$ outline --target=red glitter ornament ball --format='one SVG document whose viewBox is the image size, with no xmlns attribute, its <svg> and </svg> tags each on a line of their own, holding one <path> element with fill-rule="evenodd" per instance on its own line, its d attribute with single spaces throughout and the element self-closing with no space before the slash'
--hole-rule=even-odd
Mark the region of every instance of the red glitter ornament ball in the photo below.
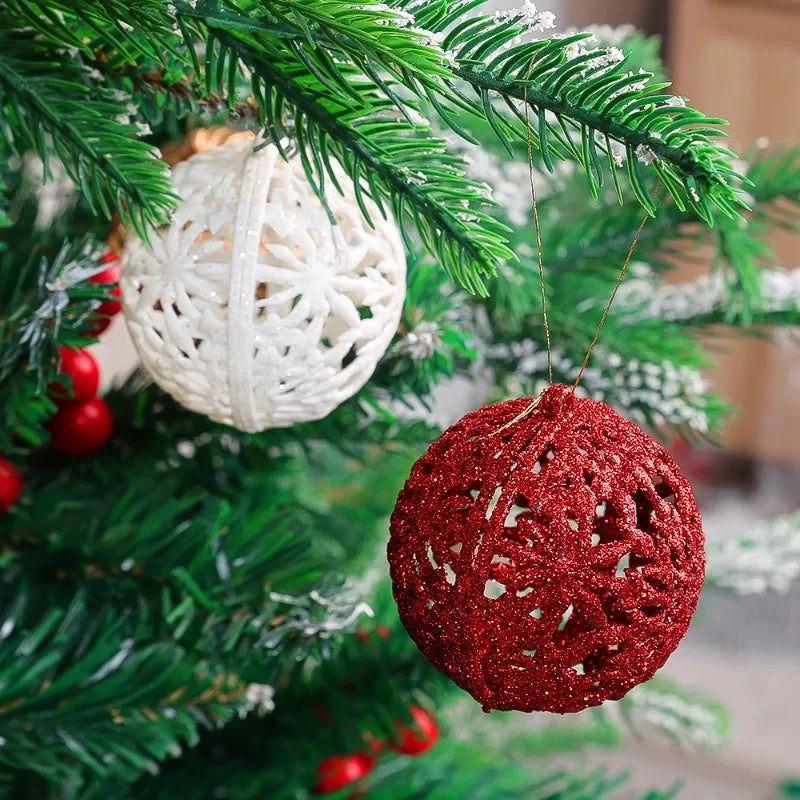
<svg viewBox="0 0 800 800">
<path fill-rule="evenodd" d="M 414 727 L 401 723 L 396 724 L 397 739 L 391 743 L 392 750 L 405 755 L 420 755 L 431 749 L 439 738 L 439 729 L 435 719 L 432 715 L 417 705 L 412 705 L 409 710 L 413 720 Z"/>
<path fill-rule="evenodd" d="M 556 384 L 537 400 L 523 398 L 488 406 L 467 415 L 443 434 L 415 464 L 393 512 L 388 550 L 395 599 L 404 625 L 427 659 L 477 699 L 485 709 L 573 712 L 621 697 L 659 670 L 685 633 L 698 602 L 705 568 L 701 519 L 690 487 L 663 446 L 603 403 L 575 397 L 571 389 Z"/>
<path fill-rule="evenodd" d="M 354 753 L 347 756 L 334 756 L 326 759 L 320 763 L 317 769 L 318 779 L 314 789 L 317 794 L 326 794 L 335 792 L 363 778 L 373 769 L 376 760 L 374 756 L 366 753 Z"/>
<path fill-rule="evenodd" d="M 20 475 L 15 466 L 4 458 L 0 457 L 0 513 L 4 513 L 10 509 L 19 497 L 23 489 L 23 483 Z"/>
<path fill-rule="evenodd" d="M 69 456 L 86 456 L 103 448 L 111 437 L 113 422 L 111 411 L 105 401 L 100 398 L 95 397 L 79 405 L 61 408 L 51 419 L 50 424 L 51 442 L 54 448 Z"/>
<path fill-rule="evenodd" d="M 98 365 L 93 356 L 86 350 L 60 347 L 58 351 L 60 360 L 59 374 L 71 376 L 71 393 L 67 389 L 65 385 L 56 380 L 48 388 L 50 392 L 59 403 L 69 405 L 81 403 L 95 396 L 99 388 L 100 376 Z"/>
<path fill-rule="evenodd" d="M 89 282 L 96 285 L 105 284 L 117 284 L 107 293 L 113 297 L 121 297 L 121 289 L 118 284 L 121 273 L 118 257 L 113 253 L 108 253 L 101 258 L 103 263 L 113 265 L 89 278 Z M 121 300 L 107 300 L 100 303 L 96 311 L 92 333 L 98 335 L 107 329 L 111 322 L 111 318 L 122 310 Z"/>
</svg>

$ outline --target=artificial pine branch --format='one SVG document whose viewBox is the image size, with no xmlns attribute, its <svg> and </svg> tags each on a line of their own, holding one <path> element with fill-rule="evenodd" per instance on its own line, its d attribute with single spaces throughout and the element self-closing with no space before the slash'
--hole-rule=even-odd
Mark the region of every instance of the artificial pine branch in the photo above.
<svg viewBox="0 0 800 800">
<path fill-rule="evenodd" d="M 101 53 L 114 64 L 135 62 L 141 58 L 163 60 L 169 53 L 177 57 L 180 39 L 174 32 L 174 17 L 169 5 L 162 0 L 138 0 L 134 3 L 124 0 L 99 0 L 89 3 L 78 0 L 2 0 L 1 5 L 7 29 L 31 29 L 36 31 L 40 40 L 58 48 L 65 48 L 90 60 Z"/>
<path fill-rule="evenodd" d="M 656 218 L 648 222 L 639 238 L 636 251 L 636 263 L 642 262 L 659 272 L 671 269 L 678 263 L 697 260 L 696 254 L 704 244 L 714 249 L 713 268 L 720 281 L 718 300 L 712 316 L 695 315 L 691 325 L 724 324 L 742 328 L 766 324 L 793 324 L 790 308 L 782 316 L 763 292 L 764 268 L 776 265 L 777 257 L 765 238 L 776 226 L 794 228 L 800 188 L 797 151 L 778 150 L 774 153 L 754 152 L 741 168 L 752 187 L 748 201 L 753 209 L 740 220 L 720 219 L 714 229 L 707 230 L 691 211 L 683 211 L 666 199 Z M 600 193 L 598 204 L 587 209 L 584 200 L 585 191 L 581 175 L 558 173 L 554 190 L 543 172 L 536 171 L 540 189 L 550 192 L 539 201 L 547 282 L 552 293 L 571 297 L 562 307 L 587 304 L 604 293 L 614 279 L 631 243 L 631 233 L 641 221 L 641 211 L 635 206 L 616 207 L 615 193 L 610 188 Z M 497 310 L 496 324 L 502 329 L 518 330 L 540 305 L 533 232 L 526 226 L 517 225 L 511 243 L 520 258 L 521 269 L 504 269 L 492 292 L 487 307 Z M 492 161 L 493 171 L 499 175 L 491 185 L 498 196 L 508 197 L 519 176 L 502 168 L 502 161 Z M 657 316 L 668 316 L 676 310 L 659 303 Z M 530 205 L 514 209 L 514 214 L 530 215 Z M 568 330 L 574 327 L 570 316 L 565 321 Z M 557 322 L 560 303 L 552 314 Z M 635 278 L 635 268 L 626 283 Z M 488 144 L 484 134 L 480 144 Z"/>
<path fill-rule="evenodd" d="M 504 141 L 523 139 L 524 125 L 510 123 L 494 110 L 492 98 L 504 98 L 521 119 L 520 99 L 530 102 L 536 124 L 534 138 L 549 165 L 553 157 L 572 158 L 582 165 L 595 195 L 603 179 L 602 157 L 613 163 L 612 140 L 625 145 L 631 187 L 650 213 L 654 208 L 641 161 L 651 163 L 679 207 L 689 207 L 710 222 L 712 205 L 731 215 L 740 201 L 732 185 L 735 175 L 724 150 L 711 143 L 713 121 L 656 93 L 661 87 L 645 88 L 642 77 L 625 75 L 607 52 L 582 52 L 582 36 L 530 42 L 508 47 L 530 22 L 521 15 L 469 19 L 464 16 L 477 4 L 457 1 L 399 12 L 376 3 L 284 1 L 273 4 L 209 0 L 200 4 L 178 3 L 172 12 L 185 40 L 182 55 L 157 8 L 135 30 L 160 31 L 169 54 L 183 59 L 182 69 L 200 71 L 193 54 L 194 39 L 206 29 L 210 36 L 204 68 L 208 91 L 226 77 L 229 101 L 236 104 L 234 52 L 259 75 L 257 90 L 272 135 L 284 133 L 283 107 L 271 93 L 276 92 L 300 113 L 294 129 L 310 177 L 315 176 L 321 191 L 329 150 L 338 157 L 357 184 L 366 178 L 377 201 L 388 192 L 401 223 L 409 213 L 429 250 L 472 291 L 485 292 L 485 280 L 510 253 L 504 245 L 502 229 L 481 209 L 482 201 L 443 150 L 435 145 L 424 153 L 415 123 L 378 123 L 374 119 L 392 108 L 412 119 L 414 109 L 393 83 L 430 100 L 452 127 L 452 108 L 466 109 L 486 120 Z M 94 45 L 109 50 L 119 43 L 119 2 L 108 0 L 88 8 L 58 0 L 36 3 L 16 0 L 15 6 L 38 18 L 47 10 L 73 16 L 97 34 Z M 469 206 L 456 217 L 436 195 L 433 187 L 444 182 L 443 192 L 457 191 Z M 469 100 L 456 86 L 465 80 L 479 93 L 479 101 Z M 116 38 L 102 43 L 102 17 Z M 136 37 L 130 34 L 124 53 L 134 52 Z M 417 13 L 416 24 L 403 27 Z M 577 130 L 581 146 L 571 140 Z"/>
<path fill-rule="evenodd" d="M 757 306 L 748 311 L 747 317 L 732 315 L 736 310 L 731 301 L 731 295 L 736 299 L 737 293 L 731 287 L 724 272 L 720 271 L 682 283 L 661 285 L 656 281 L 652 272 L 644 267 L 639 267 L 636 275 L 624 289 L 622 314 L 630 321 L 646 319 L 661 322 L 679 323 L 684 329 L 733 324 L 744 333 L 767 336 L 771 329 L 793 327 L 800 325 L 800 269 L 789 270 L 760 268 L 755 275 L 756 289 L 751 291 L 750 298 L 755 294 L 761 299 Z"/>
<path fill-rule="evenodd" d="M 171 641 L 138 642 L 139 625 L 134 614 L 115 614 L 111 609 L 92 607 L 80 591 L 65 605 L 54 604 L 37 616 L 27 606 L 37 606 L 31 585 L 3 582 L 3 646 L 0 650 L 0 728 L 3 732 L 0 762 L 6 769 L 31 770 L 45 778 L 50 785 L 61 783 L 76 793 L 89 775 L 103 778 L 113 776 L 130 782 L 144 772 L 157 772 L 159 762 L 182 751 L 182 745 L 196 743 L 200 727 L 214 727 L 247 709 L 246 687 L 235 675 L 208 670 Z"/>
<path fill-rule="evenodd" d="M 631 187 L 642 204 L 652 215 L 656 208 L 641 165 L 651 163 L 679 208 L 691 208 L 703 219 L 711 223 L 713 205 L 725 215 L 736 216 L 742 203 L 733 186 L 737 177 L 729 161 L 730 152 L 712 143 L 711 137 L 722 135 L 713 127 L 725 121 L 708 117 L 661 93 L 668 84 L 647 85 L 650 75 L 624 73 L 625 59 L 619 59 L 610 51 L 583 47 L 586 34 L 507 46 L 528 29 L 542 29 L 540 13 L 529 19 L 524 11 L 502 13 L 494 17 L 466 16 L 477 4 L 469 2 L 453 2 L 448 14 L 439 6 L 418 5 L 412 0 L 396 0 L 395 5 L 412 9 L 419 24 L 444 35 L 442 47 L 453 52 L 454 74 L 471 85 L 482 96 L 487 118 L 493 119 L 485 100 L 487 92 L 505 98 L 518 117 L 528 123 L 520 104 L 529 103 L 536 126 L 535 141 L 547 165 L 554 158 L 572 157 L 584 168 L 593 194 L 602 186 L 605 159 L 613 175 L 615 159 L 611 141 L 625 145 Z M 571 141 L 572 133 L 580 136 L 580 148 Z"/>
<path fill-rule="evenodd" d="M 42 445 L 47 440 L 46 423 L 55 410 L 55 404 L 47 395 L 47 385 L 56 375 L 59 346 L 76 347 L 87 343 L 90 315 L 104 297 L 103 287 L 89 284 L 87 279 L 102 268 L 91 238 L 65 240 L 54 250 L 46 243 L 33 241 L 33 233 L 17 221 L 14 227 L 3 230 L 0 239 L 6 246 L 0 249 L 0 394 L 0 450 L 11 453 Z"/>
<path fill-rule="evenodd" d="M 0 114 L 6 143 L 19 154 L 30 148 L 44 161 L 46 178 L 49 158 L 58 157 L 94 212 L 108 217 L 117 210 L 126 223 L 143 232 L 147 225 L 160 223 L 175 201 L 165 165 L 154 156 L 150 145 L 135 138 L 138 129 L 132 123 L 119 121 L 120 107 L 101 86 L 94 85 L 86 70 L 71 57 L 44 46 L 29 34 L 6 31 L 0 44 Z"/>
<path fill-rule="evenodd" d="M 493 274 L 493 263 L 500 258 L 514 259 L 504 241 L 506 229 L 479 207 L 488 201 L 482 188 L 464 178 L 458 159 L 447 154 L 445 144 L 430 137 L 426 125 L 405 120 L 401 115 L 391 119 L 393 104 L 370 91 L 371 87 L 356 73 L 347 76 L 349 88 L 360 97 L 358 101 L 317 89 L 313 96 L 303 84 L 303 63 L 288 50 L 276 52 L 271 60 L 257 56 L 257 51 L 229 33 L 220 31 L 214 34 L 226 54 L 234 54 L 254 71 L 264 88 L 256 97 L 272 130 L 281 131 L 270 88 L 296 108 L 293 131 L 303 149 L 310 178 L 323 189 L 326 174 L 336 186 L 336 176 L 330 165 L 328 150 L 332 151 L 353 179 L 359 195 L 363 180 L 369 183 L 371 197 L 380 203 L 382 198 L 390 197 L 395 215 L 404 231 L 407 214 L 411 217 L 426 246 L 446 269 L 470 290 L 485 294 L 485 279 Z M 453 192 L 458 192 L 465 206 L 453 208 Z M 379 119 L 380 112 L 390 116 Z"/>
<path fill-rule="evenodd" d="M 261 491 L 268 491 L 263 501 L 251 500 L 246 489 L 235 493 L 237 500 L 226 500 L 224 490 L 202 489 L 202 479 L 195 479 L 195 491 L 180 491 L 191 478 L 185 471 L 206 464 L 201 452 L 194 463 L 175 455 L 168 459 L 179 463 L 172 468 L 161 466 L 158 487 L 153 487 L 152 476 L 139 469 L 129 455 L 126 465 L 134 473 L 124 494 L 104 492 L 94 469 L 90 475 L 72 474 L 69 507 L 58 502 L 64 490 L 58 481 L 42 481 L 36 488 L 37 503 L 16 517 L 6 533 L 8 564 L 87 590 L 92 598 L 111 598 L 117 606 L 132 608 L 141 603 L 154 609 L 150 636 L 169 636 L 194 657 L 265 678 L 281 670 L 278 658 L 314 645 L 313 635 L 301 636 L 302 625 L 282 632 L 274 622 L 282 617 L 291 618 L 291 608 L 283 598 L 294 592 L 309 593 L 320 580 L 326 555 L 333 555 L 323 541 L 313 540 L 310 533 L 325 521 L 302 507 L 297 497 L 274 483 L 275 463 L 256 476 Z M 121 476 L 106 472 L 103 479 L 115 483 Z"/>
</svg>

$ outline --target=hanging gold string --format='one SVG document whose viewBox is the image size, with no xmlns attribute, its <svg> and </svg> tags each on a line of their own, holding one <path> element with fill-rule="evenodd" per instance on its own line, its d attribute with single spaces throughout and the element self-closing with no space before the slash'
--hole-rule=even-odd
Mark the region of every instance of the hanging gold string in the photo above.
<svg viewBox="0 0 800 800">
<path fill-rule="evenodd" d="M 530 121 L 530 110 L 527 87 L 530 75 L 532 71 L 536 56 L 534 54 L 529 64 L 523 88 L 523 98 L 526 128 L 527 150 L 532 207 L 537 246 L 536 247 L 544 329 L 546 341 L 549 385 L 553 385 L 552 356 L 551 337 L 547 309 L 547 301 L 543 259 L 543 250 L 540 221 L 535 184 L 535 169 L 533 153 L 532 131 Z M 523 411 L 490 435 L 499 434 L 526 417 L 535 410 L 542 394 L 530 403 Z"/>
<path fill-rule="evenodd" d="M 597 343 L 618 291 L 625 277 L 644 229 L 651 216 L 646 212 L 637 229 L 613 289 L 608 300 L 591 343 L 587 351 L 575 381 L 572 388 L 573 392 L 577 389 Z M 656 187 L 656 198 L 658 199 L 660 180 Z"/>
<path fill-rule="evenodd" d="M 530 121 L 530 107 L 528 101 L 528 83 L 535 59 L 534 54 L 529 65 L 523 88 L 523 98 L 526 128 L 527 150 L 532 207 L 537 249 L 537 259 L 544 329 L 546 341 L 549 385 L 553 385 L 552 352 L 551 336 L 547 308 L 547 297 L 544 271 L 541 229 L 535 182 L 535 168 L 533 154 L 532 131 Z M 572 388 L 573 392 L 577 389 L 596 345 L 619 289 L 626 275 L 637 246 L 650 215 L 646 212 L 635 234 L 615 284 L 599 322 L 598 327 L 589 347 Z M 493 433 L 498 433 L 505 430 L 530 414 L 538 405 L 541 395 L 533 401 L 518 415 Z M 656 199 L 660 188 L 660 180 L 656 188 Z M 540 147 L 545 147 L 546 143 L 540 141 Z"/>
<path fill-rule="evenodd" d="M 540 221 L 535 184 L 535 170 L 533 156 L 532 134 L 530 122 L 530 110 L 527 91 L 528 78 L 533 67 L 533 60 L 532 58 L 523 90 L 523 99 L 525 110 L 525 114 L 530 188 L 531 192 L 533 216 L 537 245 L 537 255 L 544 330 L 546 339 L 548 375 L 550 385 L 553 385 L 552 357 L 551 338 L 547 310 L 547 303 L 543 261 L 543 252 Z M 546 146 L 542 142 L 539 146 Z"/>
<path fill-rule="evenodd" d="M 527 150 L 532 207 L 537 246 L 536 247 L 544 329 L 546 341 L 548 374 L 549 384 L 553 384 L 552 356 L 551 337 L 547 309 L 547 301 L 543 259 L 543 250 L 540 221 L 535 184 L 535 169 L 533 153 L 532 131 L 530 121 L 530 109 L 527 90 L 528 82 L 535 60 L 535 54 L 531 59 L 523 88 L 523 98 L 526 128 Z M 523 411 L 492 434 L 499 434 L 526 417 L 535 410 L 541 398 L 541 394 L 529 404 Z"/>
</svg>

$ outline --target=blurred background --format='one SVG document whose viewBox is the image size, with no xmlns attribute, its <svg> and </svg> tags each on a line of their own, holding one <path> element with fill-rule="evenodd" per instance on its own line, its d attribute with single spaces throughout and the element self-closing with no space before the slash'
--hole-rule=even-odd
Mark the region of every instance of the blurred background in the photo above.
<svg viewBox="0 0 800 800">
<path fill-rule="evenodd" d="M 800 581 L 787 593 L 735 597 L 711 590 L 704 593 L 700 609 L 687 638 L 661 673 L 725 705 L 730 715 L 730 741 L 721 750 L 688 753 L 665 742 L 632 739 L 623 750 L 590 754 L 589 759 L 635 772 L 630 791 L 672 784 L 677 777 L 685 779 L 681 800 L 773 800 L 800 796 Z M 742 153 L 752 146 L 769 147 L 800 143 L 800 103 L 794 101 L 800 76 L 800 0 L 543 0 L 536 5 L 556 12 L 560 28 L 629 24 L 661 38 L 677 92 L 708 113 L 730 119 L 731 148 Z M 709 376 L 715 390 L 739 410 L 722 435 L 722 448 L 678 446 L 674 454 L 695 487 L 709 539 L 746 534 L 757 525 L 800 506 L 800 345 L 788 337 L 774 344 L 755 337 L 734 340 L 715 333 L 707 342 L 717 361 Z M 106 379 L 126 371 L 135 360 L 120 317 L 96 352 Z M 480 386 L 460 387 L 443 393 L 439 415 L 448 423 L 483 402 Z M 774 243 L 784 266 L 800 266 L 800 236 L 780 233 Z M 709 267 L 693 252 L 675 263 L 674 280 L 686 281 Z M 518 6 L 517 0 L 493 3 L 496 9 Z"/>
<path fill-rule="evenodd" d="M 795 796 L 785 780 L 800 781 L 800 583 L 786 594 L 767 593 L 742 599 L 707 590 L 690 633 L 662 673 L 719 700 L 731 714 L 730 742 L 720 752 L 703 755 L 683 753 L 667 745 L 634 741 L 620 753 L 603 753 L 602 759 L 636 770 L 639 785 L 667 785 L 675 776 L 684 776 L 687 784 L 680 796 L 686 800 L 765 800 Z M 800 103 L 796 102 L 800 72 L 800 0 L 548 0 L 537 4 L 556 12 L 561 28 L 629 24 L 661 37 L 675 92 L 689 98 L 696 107 L 730 120 L 731 148 L 736 151 L 800 143 Z M 723 433 L 723 450 L 679 448 L 676 457 L 696 488 L 708 538 L 740 535 L 776 515 L 800 508 L 800 348 L 794 339 L 771 343 L 756 338 L 729 340 L 718 334 L 708 340 L 718 365 L 708 374 L 715 389 L 739 409 Z M 800 265 L 800 237 L 787 233 L 778 234 L 774 243 L 785 267 Z M 676 262 L 675 280 L 690 280 L 703 266 Z M 498 2 L 497 9 L 516 5 Z"/>
</svg>

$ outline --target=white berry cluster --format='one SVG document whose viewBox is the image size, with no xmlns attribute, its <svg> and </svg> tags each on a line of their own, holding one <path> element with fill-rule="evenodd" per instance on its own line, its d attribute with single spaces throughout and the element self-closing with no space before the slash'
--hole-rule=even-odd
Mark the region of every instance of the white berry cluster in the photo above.
<svg viewBox="0 0 800 800">
<path fill-rule="evenodd" d="M 718 270 L 689 282 L 674 284 L 663 284 L 657 281 L 656 275 L 647 265 L 637 264 L 631 268 L 631 277 L 620 289 L 617 300 L 620 306 L 626 307 L 628 318 L 659 318 L 671 321 L 684 321 L 713 314 L 725 310 L 730 298 L 730 290 L 724 273 Z M 760 272 L 762 295 L 761 310 L 767 312 L 800 311 L 800 270 L 765 269 Z"/>
<path fill-rule="evenodd" d="M 637 424 L 655 427 L 666 424 L 687 427 L 701 434 L 708 433 L 709 421 L 706 411 L 706 382 L 697 370 L 665 361 L 660 363 L 632 360 L 624 361 L 619 354 L 599 349 L 593 355 L 591 365 L 584 372 L 577 394 L 608 402 Z M 486 354 L 489 361 L 513 364 L 512 384 L 516 390 L 538 392 L 547 387 L 547 354 L 536 341 L 527 339 L 515 343 L 490 346 Z M 555 350 L 553 354 L 553 372 L 556 379 L 571 384 L 577 377 L 580 367 L 561 351 Z"/>
<path fill-rule="evenodd" d="M 663 734 L 672 740 L 692 748 L 703 748 L 716 747 L 723 743 L 725 735 L 725 720 L 719 709 L 702 701 L 683 696 L 666 685 L 658 685 L 652 682 L 634 688 L 623 700 L 617 703 L 611 702 L 604 704 L 602 711 L 623 721 L 639 732 L 649 731 Z"/>
<path fill-rule="evenodd" d="M 717 542 L 710 543 L 708 557 L 708 573 L 712 583 L 743 595 L 762 593 L 769 590 L 783 593 L 788 591 L 792 582 L 800 575 L 800 512 L 795 512 L 761 525 L 748 536 L 728 538 Z"/>
</svg>

